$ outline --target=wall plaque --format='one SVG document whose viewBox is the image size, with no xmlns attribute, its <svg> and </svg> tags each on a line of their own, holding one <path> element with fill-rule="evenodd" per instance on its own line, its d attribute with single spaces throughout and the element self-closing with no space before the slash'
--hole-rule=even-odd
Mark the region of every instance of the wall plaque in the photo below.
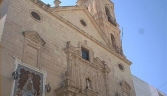
<svg viewBox="0 0 167 96">
<path fill-rule="evenodd" d="M 18 80 L 17 78 L 14 82 L 13 93 L 14 94 L 10 96 L 44 96 L 44 91 L 43 93 L 44 87 L 44 80 L 45 82 L 44 78 L 47 77 L 43 75 L 45 74 L 41 71 L 41 73 L 39 69 L 38 71 L 36 68 L 25 66 L 25 64 L 22 64 L 18 63 L 16 68 L 15 71 L 16 72 L 18 73 Z"/>
</svg>

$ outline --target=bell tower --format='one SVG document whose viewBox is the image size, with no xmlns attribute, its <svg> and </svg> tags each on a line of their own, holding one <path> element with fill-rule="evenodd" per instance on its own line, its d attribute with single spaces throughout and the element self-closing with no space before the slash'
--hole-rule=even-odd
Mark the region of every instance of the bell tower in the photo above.
<svg viewBox="0 0 167 96">
<path fill-rule="evenodd" d="M 77 3 L 78 6 L 86 6 L 88 10 L 91 14 L 99 26 L 102 30 L 104 34 L 108 39 L 111 45 L 112 45 L 112 49 L 116 51 L 118 53 L 123 54 L 122 49 L 122 45 L 120 37 L 120 33 L 119 26 L 116 21 L 114 10 L 114 3 L 112 1 L 108 0 L 78 0 Z"/>
</svg>

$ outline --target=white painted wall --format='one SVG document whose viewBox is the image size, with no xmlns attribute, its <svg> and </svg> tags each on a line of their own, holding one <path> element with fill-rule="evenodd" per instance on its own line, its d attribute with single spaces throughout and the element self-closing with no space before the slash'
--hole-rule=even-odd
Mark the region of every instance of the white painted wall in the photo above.
<svg viewBox="0 0 167 96">
<path fill-rule="evenodd" d="M 150 85 L 149 86 L 151 92 L 151 96 L 159 96 L 158 93 L 157 89 Z"/>
<path fill-rule="evenodd" d="M 159 93 L 160 93 L 165 96 L 167 96 L 165 94 L 158 90 L 154 87 L 145 82 L 137 77 L 132 75 L 133 80 L 136 94 L 136 96 L 159 96 L 158 92 Z"/>
<path fill-rule="evenodd" d="M 147 95 L 151 93 L 151 92 L 149 88 L 149 85 L 145 82 L 138 78 L 134 76 L 132 76 L 134 84 L 136 95 L 137 96 L 149 96 Z"/>
</svg>

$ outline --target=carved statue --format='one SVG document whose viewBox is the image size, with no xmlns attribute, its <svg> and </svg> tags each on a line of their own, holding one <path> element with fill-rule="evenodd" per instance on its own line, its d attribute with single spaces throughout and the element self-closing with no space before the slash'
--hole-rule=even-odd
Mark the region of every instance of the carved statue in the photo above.
<svg viewBox="0 0 167 96">
<path fill-rule="evenodd" d="M 86 87 L 87 89 L 91 89 L 91 82 L 88 77 L 87 79 L 86 77 Z"/>
</svg>

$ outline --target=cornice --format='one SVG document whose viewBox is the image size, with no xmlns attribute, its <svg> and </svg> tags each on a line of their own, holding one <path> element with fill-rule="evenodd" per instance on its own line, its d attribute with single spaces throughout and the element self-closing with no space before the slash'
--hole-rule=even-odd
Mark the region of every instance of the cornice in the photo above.
<svg viewBox="0 0 167 96">
<path fill-rule="evenodd" d="M 79 93 L 80 91 L 81 90 L 73 86 L 68 85 L 68 86 L 61 87 L 55 90 L 54 91 L 56 95 L 68 92 L 75 93 Z"/>
<path fill-rule="evenodd" d="M 106 50 L 111 53 L 125 62 L 130 65 L 133 63 L 131 62 L 123 56 L 122 56 L 119 54 L 113 51 L 106 46 L 102 43 L 97 40 L 88 34 L 84 31 L 79 28 L 67 20 L 66 21 L 63 17 L 56 14 L 53 14 L 52 12 L 52 8 L 46 4 L 41 1 L 37 0 L 29 0 L 31 1 L 39 7 L 47 12 L 59 20 L 62 21 L 69 26 L 71 26 L 73 29 L 78 30 L 76 31 L 82 34 L 88 38 L 93 41 L 100 46 Z"/>
<path fill-rule="evenodd" d="M 43 9 L 47 10 L 51 7 L 50 6 L 49 4 L 45 4 L 45 3 L 39 0 L 30 0 L 31 1 Z M 28 0 L 28 1 L 29 1 L 29 0 Z"/>
<path fill-rule="evenodd" d="M 23 36 L 28 38 L 38 43 L 43 46 L 46 44 L 46 43 L 36 31 L 25 31 L 21 34 L 23 34 Z"/>
</svg>

